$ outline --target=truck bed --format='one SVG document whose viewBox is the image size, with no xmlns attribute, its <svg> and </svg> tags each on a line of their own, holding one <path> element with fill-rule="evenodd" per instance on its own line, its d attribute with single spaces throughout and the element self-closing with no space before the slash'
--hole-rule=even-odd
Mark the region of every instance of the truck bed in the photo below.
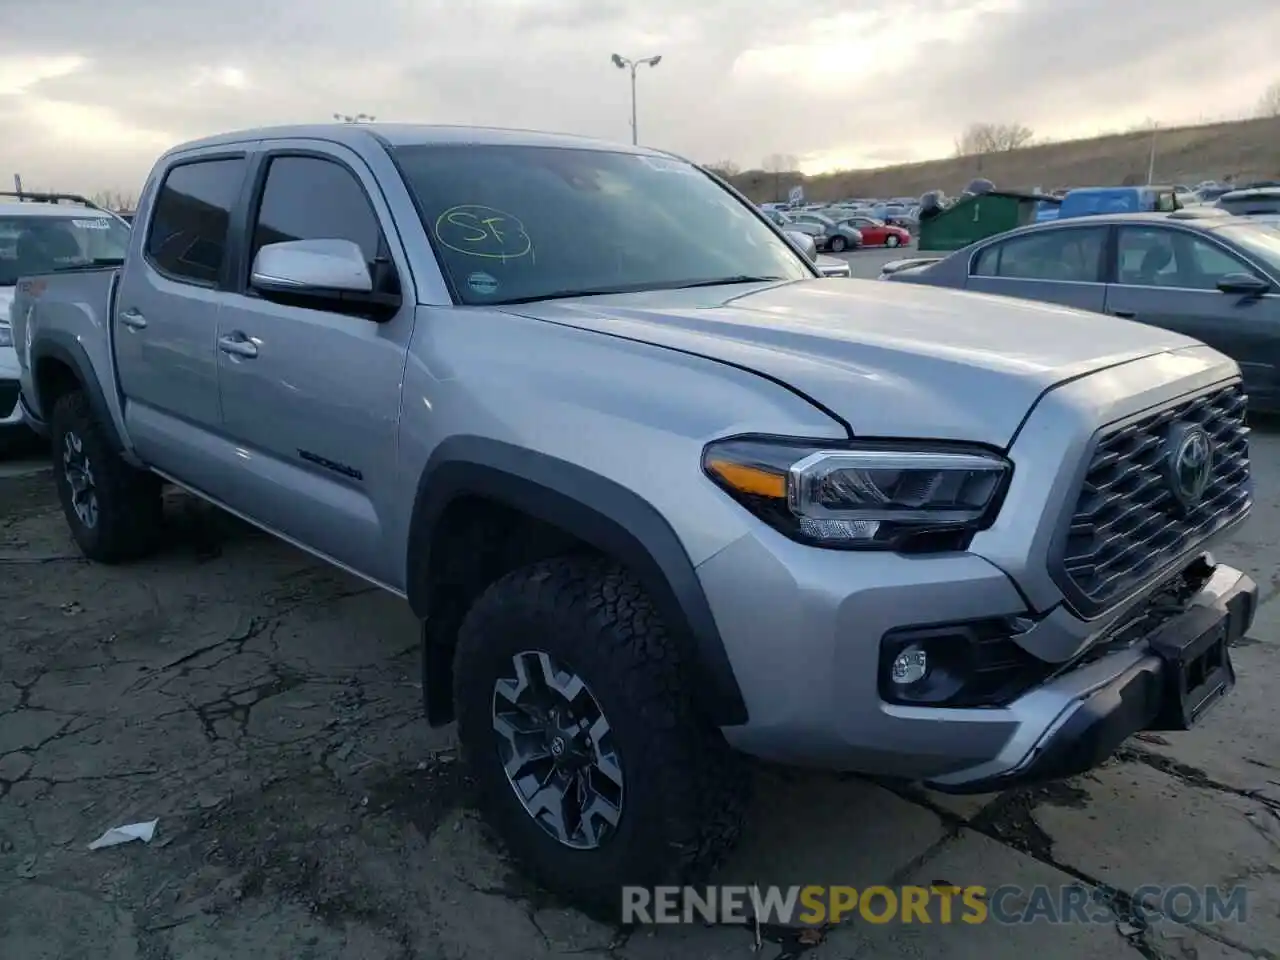
<svg viewBox="0 0 1280 960">
<path fill-rule="evenodd" d="M 39 333 L 42 340 L 64 351 L 79 354 L 99 371 L 112 371 L 110 317 L 120 268 L 115 266 L 82 269 L 25 277 L 19 280 L 12 310 L 14 343 L 18 348 L 23 395 L 29 409 L 42 420 L 47 420 L 48 412 L 40 409 L 31 374 L 33 361 L 26 348 L 32 333 Z"/>
</svg>

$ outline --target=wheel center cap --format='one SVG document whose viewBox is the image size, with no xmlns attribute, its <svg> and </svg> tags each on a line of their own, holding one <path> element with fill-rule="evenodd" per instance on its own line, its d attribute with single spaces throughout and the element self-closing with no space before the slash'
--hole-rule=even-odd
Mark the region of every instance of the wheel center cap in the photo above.
<svg viewBox="0 0 1280 960">
<path fill-rule="evenodd" d="M 552 740 L 550 744 L 550 751 L 552 756 L 557 759 L 562 758 L 565 753 L 567 746 L 563 736 L 556 735 Z"/>
</svg>

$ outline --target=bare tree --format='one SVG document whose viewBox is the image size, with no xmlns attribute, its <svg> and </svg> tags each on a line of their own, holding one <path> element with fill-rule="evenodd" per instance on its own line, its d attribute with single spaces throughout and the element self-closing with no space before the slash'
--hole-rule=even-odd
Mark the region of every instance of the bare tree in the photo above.
<svg viewBox="0 0 1280 960">
<path fill-rule="evenodd" d="M 1032 129 L 1020 123 L 997 124 L 993 123 L 972 123 L 955 142 L 955 156 L 960 157 L 1012 151 L 1028 146 L 1035 135 Z"/>
<path fill-rule="evenodd" d="M 117 190 L 104 190 L 97 193 L 90 199 L 99 206 L 117 213 L 132 212 L 136 206 L 136 196 Z"/>
<path fill-rule="evenodd" d="M 781 180 L 784 174 L 796 174 L 799 166 L 798 158 L 794 155 L 774 153 L 765 159 L 763 169 L 767 172 L 773 174 L 775 189 L 775 201 L 782 201 Z"/>
<path fill-rule="evenodd" d="M 707 169 L 726 179 L 736 176 L 741 172 L 740 167 L 731 160 L 722 160 L 704 165 Z"/>
<path fill-rule="evenodd" d="M 1271 118 L 1280 117 L 1280 79 L 1269 86 L 1260 99 L 1258 105 L 1257 112 L 1260 117 Z"/>
</svg>

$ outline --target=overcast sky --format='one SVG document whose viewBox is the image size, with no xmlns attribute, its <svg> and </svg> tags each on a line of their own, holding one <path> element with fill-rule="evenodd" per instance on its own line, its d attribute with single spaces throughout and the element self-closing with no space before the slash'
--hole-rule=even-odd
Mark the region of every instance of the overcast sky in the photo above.
<svg viewBox="0 0 1280 960">
<path fill-rule="evenodd" d="M 20 171 L 28 187 L 136 192 L 159 150 L 207 133 L 281 122 L 328 121 L 334 112 L 374 114 L 378 119 L 526 127 L 630 139 L 628 75 L 610 64 L 610 53 L 637 58 L 661 53 L 662 63 L 638 76 L 640 140 L 706 162 L 728 159 L 748 168 L 773 153 L 796 154 L 809 172 L 832 167 L 873 166 L 945 155 L 967 123 L 1021 121 L 1043 136 L 1060 138 L 1131 127 L 1150 117 L 1168 123 L 1246 114 L 1279 73 L 1280 1 L 1240 0 L 1218 6 L 1194 0 L 298 0 L 0 0 L 0 176 Z"/>
</svg>

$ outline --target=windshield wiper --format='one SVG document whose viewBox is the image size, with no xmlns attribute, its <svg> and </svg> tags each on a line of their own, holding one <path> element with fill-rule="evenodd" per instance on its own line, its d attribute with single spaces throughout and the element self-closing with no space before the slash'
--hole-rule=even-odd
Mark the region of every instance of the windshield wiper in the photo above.
<svg viewBox="0 0 1280 960">
<path fill-rule="evenodd" d="M 484 306 L 518 305 L 550 300 L 646 292 L 664 290 L 676 290 L 721 285 L 760 282 L 773 282 L 784 281 L 789 278 L 775 276 L 734 275 L 734 276 L 695 281 L 657 282 L 626 284 L 613 286 L 557 290 L 542 294 L 487 302 Z"/>
<path fill-rule="evenodd" d="M 484 306 L 518 305 L 550 300 L 642 292 L 658 289 L 670 289 L 664 284 L 634 283 L 609 286 L 557 290 L 541 294 L 486 302 Z"/>
<path fill-rule="evenodd" d="M 785 277 L 764 275 L 737 275 L 724 277 L 678 284 L 667 289 L 687 289 L 712 286 L 764 282 L 781 282 L 789 279 Z"/>
</svg>

